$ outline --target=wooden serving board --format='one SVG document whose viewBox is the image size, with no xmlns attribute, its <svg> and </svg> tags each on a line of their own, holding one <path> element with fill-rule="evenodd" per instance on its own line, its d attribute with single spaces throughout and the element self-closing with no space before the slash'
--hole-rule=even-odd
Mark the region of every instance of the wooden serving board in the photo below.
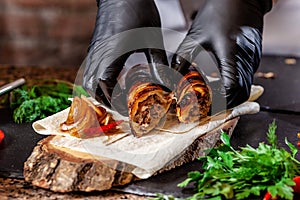
<svg viewBox="0 0 300 200">
<path fill-rule="evenodd" d="M 99 191 L 108 190 L 116 186 L 120 186 L 128 184 L 139 179 L 129 171 L 134 168 L 134 166 L 114 160 L 103 158 L 96 159 L 92 155 L 56 146 L 50 143 L 53 138 L 62 136 L 49 136 L 38 143 L 24 165 L 24 176 L 25 180 L 32 183 L 33 185 L 51 190 L 57 192 L 86 191 L 84 192 L 95 191 Z M 195 140 L 184 152 L 171 162 L 156 173 L 157 174 L 179 167 L 204 155 L 204 150 L 212 147 L 219 142 L 221 129 L 225 131 L 230 135 L 231 135 L 239 119 L 238 117 L 237 117 L 228 121 L 216 129 L 203 135 Z"/>
</svg>

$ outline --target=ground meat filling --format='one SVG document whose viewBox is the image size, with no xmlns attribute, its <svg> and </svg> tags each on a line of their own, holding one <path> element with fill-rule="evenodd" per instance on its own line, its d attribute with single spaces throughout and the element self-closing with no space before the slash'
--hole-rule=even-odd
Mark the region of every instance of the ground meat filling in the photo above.
<svg viewBox="0 0 300 200">
<path fill-rule="evenodd" d="M 181 102 L 177 104 L 177 106 L 180 111 L 180 116 L 184 116 L 183 119 L 185 121 L 197 121 L 207 116 L 207 114 L 209 107 L 208 105 L 210 104 L 210 98 L 208 95 L 202 96 L 201 93 L 197 92 L 196 96 L 194 93 L 188 93 L 182 98 Z"/>
<path fill-rule="evenodd" d="M 199 106 L 195 97 L 191 94 L 186 94 L 183 98 L 181 102 L 178 104 L 180 111 L 181 117 L 183 114 L 183 112 L 188 112 L 188 115 L 187 115 L 185 120 L 189 120 L 188 121 L 192 118 L 197 117 L 199 117 L 199 113 L 200 111 Z"/>
<path fill-rule="evenodd" d="M 199 103 L 195 105 L 190 109 L 189 113 L 189 117 L 192 118 L 198 117 L 196 118 L 200 119 L 205 117 L 208 115 L 205 113 L 209 112 L 206 110 L 208 110 L 207 108 L 208 103 L 209 102 L 201 100 L 197 102 Z M 187 119 L 188 121 L 189 119 L 189 118 Z"/>
<path fill-rule="evenodd" d="M 163 108 L 162 103 L 163 103 L 159 98 L 157 95 L 151 95 L 144 101 L 139 103 L 139 109 L 136 116 L 134 117 L 134 121 L 140 125 L 141 125 L 141 129 L 146 128 L 148 127 L 152 120 L 155 120 L 159 118 L 160 117 L 160 113 Z"/>
</svg>

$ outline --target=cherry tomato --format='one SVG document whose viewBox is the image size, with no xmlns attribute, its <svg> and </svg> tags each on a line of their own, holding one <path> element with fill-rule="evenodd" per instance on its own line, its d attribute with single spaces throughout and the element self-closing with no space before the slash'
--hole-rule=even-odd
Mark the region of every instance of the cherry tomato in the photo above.
<svg viewBox="0 0 300 200">
<path fill-rule="evenodd" d="M 300 176 L 297 176 L 293 178 L 293 180 L 295 183 L 296 184 L 293 188 L 294 192 L 296 193 L 300 193 Z"/>
<path fill-rule="evenodd" d="M 4 133 L 1 129 L 0 132 L 0 145 L 3 140 L 4 138 Z"/>
</svg>

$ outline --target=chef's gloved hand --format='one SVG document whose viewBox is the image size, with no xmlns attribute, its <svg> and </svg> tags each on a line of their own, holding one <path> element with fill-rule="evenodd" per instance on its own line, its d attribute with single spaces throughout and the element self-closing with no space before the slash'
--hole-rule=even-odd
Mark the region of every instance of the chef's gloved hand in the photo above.
<svg viewBox="0 0 300 200">
<path fill-rule="evenodd" d="M 224 86 L 223 94 L 226 98 L 228 108 L 233 107 L 247 100 L 250 94 L 251 85 L 253 81 L 253 76 L 259 65 L 262 52 L 262 40 L 263 20 L 264 14 L 270 10 L 272 6 L 272 0 L 206 0 L 205 4 L 200 8 L 186 37 L 179 47 L 177 53 L 172 60 L 172 67 L 182 73 L 186 73 L 187 68 L 190 64 L 187 61 L 193 61 L 201 49 L 199 48 L 199 44 L 206 50 L 210 52 L 215 56 L 220 73 Z"/>
<path fill-rule="evenodd" d="M 156 80 L 161 82 L 159 74 L 155 68 L 160 64 L 168 66 L 167 56 L 164 50 L 154 47 L 163 47 L 163 40 L 161 30 L 161 23 L 159 14 L 156 6 L 153 0 L 97 0 L 98 9 L 94 33 L 89 48 L 83 75 L 83 87 L 93 96 L 98 100 L 110 106 L 112 102 L 113 98 L 117 99 L 120 91 L 116 92 L 115 97 L 111 97 L 115 87 L 118 87 L 118 77 L 123 68 L 124 64 L 130 55 L 135 52 L 144 52 L 148 62 L 151 64 L 151 72 Z M 159 28 L 148 30 L 140 29 L 147 27 L 159 27 Z M 119 98 L 125 98 L 124 95 Z"/>
</svg>

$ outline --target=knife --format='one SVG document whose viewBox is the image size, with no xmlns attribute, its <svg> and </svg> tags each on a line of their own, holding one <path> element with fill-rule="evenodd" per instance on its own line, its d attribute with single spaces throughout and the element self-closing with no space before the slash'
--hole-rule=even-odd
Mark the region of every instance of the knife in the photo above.
<svg viewBox="0 0 300 200">
<path fill-rule="evenodd" d="M 22 85 L 26 82 L 24 78 L 19 78 L 21 79 L 18 79 L 1 87 L 0 88 L 0 95 L 2 95 Z"/>
</svg>

